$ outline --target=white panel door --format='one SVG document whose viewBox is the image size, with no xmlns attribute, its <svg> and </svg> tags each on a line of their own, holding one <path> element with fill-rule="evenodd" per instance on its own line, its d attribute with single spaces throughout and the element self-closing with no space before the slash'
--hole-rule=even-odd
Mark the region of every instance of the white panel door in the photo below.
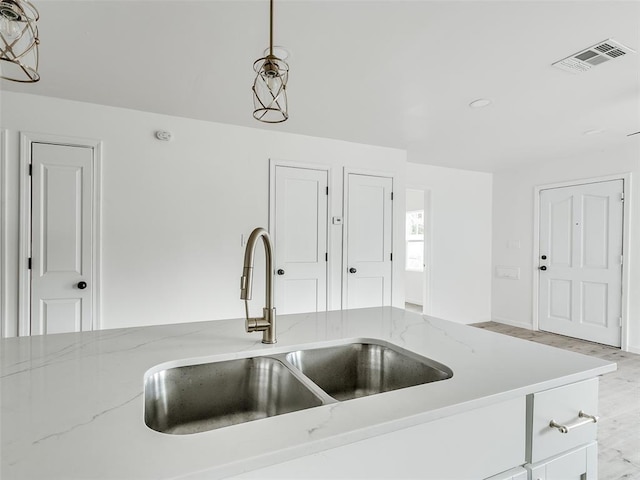
<svg viewBox="0 0 640 480">
<path fill-rule="evenodd" d="M 348 184 L 346 230 L 346 271 L 343 278 L 346 278 L 345 303 L 347 309 L 391 305 L 392 247 L 392 178 L 355 174 L 348 174 Z"/>
<path fill-rule="evenodd" d="M 92 162 L 93 152 L 92 148 L 38 143 L 32 143 L 32 222 L 31 303 L 31 334 L 44 334 L 92 330 L 92 177 Z"/>
<path fill-rule="evenodd" d="M 623 212 L 623 180 L 616 180 L 540 191 L 540 264 L 539 329 L 614 346 L 621 346 L 622 254 Z"/>
<path fill-rule="evenodd" d="M 275 253 L 275 305 L 279 314 L 326 311 L 327 307 L 327 250 L 328 172 L 323 170 L 275 166 L 275 217 L 273 234 Z"/>
</svg>

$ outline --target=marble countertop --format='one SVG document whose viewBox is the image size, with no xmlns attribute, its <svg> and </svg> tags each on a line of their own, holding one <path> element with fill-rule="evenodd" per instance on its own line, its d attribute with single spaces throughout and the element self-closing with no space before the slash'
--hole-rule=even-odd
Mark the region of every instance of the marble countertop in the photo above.
<svg viewBox="0 0 640 480">
<path fill-rule="evenodd" d="M 278 344 L 262 345 L 261 334 L 246 334 L 242 319 L 3 339 L 1 344 L 1 466 L 0 477 L 9 479 L 48 478 L 171 479 L 206 474 L 207 478 L 222 478 L 508 399 L 615 371 L 613 363 L 390 307 L 278 316 Z M 196 363 L 283 352 L 348 339 L 382 339 L 447 365 L 455 373 L 451 379 L 319 407 L 192 435 L 168 435 L 149 429 L 143 421 L 143 379 L 146 371 L 163 362 Z"/>
</svg>

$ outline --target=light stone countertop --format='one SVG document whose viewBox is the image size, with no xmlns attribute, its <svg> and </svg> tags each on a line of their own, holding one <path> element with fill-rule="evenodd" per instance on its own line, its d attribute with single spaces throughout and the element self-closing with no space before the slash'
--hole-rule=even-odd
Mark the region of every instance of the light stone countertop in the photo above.
<svg viewBox="0 0 640 480">
<path fill-rule="evenodd" d="M 229 476 L 505 400 L 615 371 L 615 364 L 609 362 L 390 307 L 278 316 L 278 344 L 261 345 L 261 334 L 246 334 L 242 319 L 3 339 L 1 344 L 1 466 L 1 479 L 52 478 L 69 479 L 170 479 L 205 473 L 209 479 Z M 192 435 L 168 435 L 149 429 L 143 421 L 143 383 L 146 370 L 165 362 L 179 364 L 198 363 L 290 351 L 299 348 L 335 343 L 345 339 L 381 339 L 448 365 L 455 375 L 451 379 L 305 410 Z"/>
</svg>

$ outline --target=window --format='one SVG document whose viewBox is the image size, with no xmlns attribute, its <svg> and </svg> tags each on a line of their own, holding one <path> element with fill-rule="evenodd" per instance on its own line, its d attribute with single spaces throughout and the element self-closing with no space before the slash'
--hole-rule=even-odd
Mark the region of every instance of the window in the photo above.
<svg viewBox="0 0 640 480">
<path fill-rule="evenodd" d="M 410 211 L 406 213 L 406 271 L 416 271 L 420 272 L 424 271 L 424 210 L 418 210 L 416 211 Z"/>
</svg>

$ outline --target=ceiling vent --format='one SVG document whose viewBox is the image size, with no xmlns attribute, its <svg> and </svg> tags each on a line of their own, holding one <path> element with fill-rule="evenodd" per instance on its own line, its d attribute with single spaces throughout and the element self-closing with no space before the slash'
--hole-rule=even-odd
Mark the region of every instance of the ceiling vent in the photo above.
<svg viewBox="0 0 640 480">
<path fill-rule="evenodd" d="M 552 64 L 555 67 L 573 73 L 578 73 L 586 71 L 596 66 L 618 58 L 622 58 L 628 54 L 635 53 L 635 51 L 619 43 L 612 39 L 608 39 Z"/>
</svg>

